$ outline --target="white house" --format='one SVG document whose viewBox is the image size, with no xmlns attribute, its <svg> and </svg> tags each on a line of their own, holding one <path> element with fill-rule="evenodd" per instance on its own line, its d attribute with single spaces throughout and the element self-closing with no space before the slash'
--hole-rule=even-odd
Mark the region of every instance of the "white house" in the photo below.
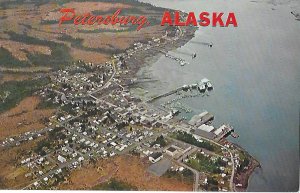
<svg viewBox="0 0 300 193">
<path fill-rule="evenodd" d="M 149 157 L 149 161 L 152 161 L 150 162 L 155 163 L 159 161 L 163 158 L 163 154 L 160 152 L 154 152 L 156 153 L 152 153 Z"/>
<path fill-rule="evenodd" d="M 59 155 L 58 156 L 58 161 L 60 161 L 62 163 L 66 162 L 66 160 L 63 156 Z"/>
</svg>

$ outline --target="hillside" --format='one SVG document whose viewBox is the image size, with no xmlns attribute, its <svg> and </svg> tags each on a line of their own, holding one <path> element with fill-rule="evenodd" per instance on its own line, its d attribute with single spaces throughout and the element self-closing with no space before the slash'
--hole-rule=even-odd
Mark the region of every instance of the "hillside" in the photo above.
<svg viewBox="0 0 300 193">
<path fill-rule="evenodd" d="M 86 2 L 63 0 L 55 1 L 45 0 L 41 1 L 37 0 L 33 0 L 27 1 L 23 0 L 17 1 L 7 1 L 5 0 L 0 2 L 0 71 L 15 71 L 22 68 L 28 72 L 31 68 L 36 71 L 46 71 L 61 68 L 77 60 L 82 60 L 99 64 L 104 62 L 111 57 L 112 54 L 121 52 L 133 45 L 133 43 L 140 41 L 145 41 L 154 37 L 161 36 L 164 32 L 165 28 L 160 26 L 160 19 L 163 9 L 157 8 L 150 5 L 130 0 L 122 1 L 95 0 Z M 111 25 L 75 25 L 69 22 L 62 24 L 59 28 L 58 21 L 62 14 L 58 11 L 62 8 L 74 8 L 77 14 L 83 14 L 88 12 L 105 16 L 113 14 L 118 9 L 122 9 L 121 16 L 134 15 L 145 15 L 148 19 L 151 25 L 144 27 L 141 31 L 136 31 L 136 27 L 131 26 Z"/>
<path fill-rule="evenodd" d="M 46 73 L 63 69 L 69 65 L 74 64 L 79 60 L 97 65 L 101 65 L 110 59 L 113 54 L 119 53 L 131 47 L 137 42 L 144 42 L 153 38 L 162 36 L 167 28 L 160 26 L 160 18 L 164 9 L 151 6 L 150 4 L 141 3 L 131 0 L 117 0 L 113 1 L 105 0 L 83 1 L 57 0 L 58 1 L 44 0 L 20 0 L 16 1 L 0 0 L 0 109 L 0 113 L 14 107 L 25 98 L 31 96 L 34 92 L 48 83 L 45 78 Z M 151 24 L 146 26 L 138 32 L 136 26 L 130 25 L 78 25 L 68 22 L 64 23 L 59 27 L 59 18 L 64 15 L 60 11 L 61 8 L 72 8 L 76 10 L 76 14 L 84 14 L 88 12 L 96 15 L 100 14 L 104 16 L 112 15 L 118 9 L 122 9 L 120 16 L 127 16 L 131 15 L 136 16 L 144 15 Z"/>
</svg>

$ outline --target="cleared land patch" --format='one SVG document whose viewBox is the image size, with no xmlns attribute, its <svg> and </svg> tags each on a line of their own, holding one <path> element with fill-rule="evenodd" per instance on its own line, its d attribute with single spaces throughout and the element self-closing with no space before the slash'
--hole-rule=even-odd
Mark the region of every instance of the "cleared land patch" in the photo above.
<svg viewBox="0 0 300 193">
<path fill-rule="evenodd" d="M 37 109 L 38 104 L 40 103 L 40 99 L 37 97 L 28 97 L 21 101 L 19 105 L 15 107 L 4 113 L 0 114 L 0 139 L 3 139 L 7 137 L 17 135 L 26 132 L 34 130 L 38 130 L 44 128 L 45 126 L 43 123 L 45 119 L 49 117 L 53 114 L 54 110 L 52 109 Z"/>
<path fill-rule="evenodd" d="M 30 142 L 21 144 L 21 145 L 13 148 L 7 149 L 0 147 L 0 153 L 1 151 L 0 158 L 0 189 L 18 189 L 23 187 L 29 183 L 32 179 L 31 177 L 26 179 L 25 174 L 29 172 L 29 170 L 25 168 L 19 166 L 20 160 L 23 159 L 28 156 L 34 147 L 36 146 L 37 140 L 35 140 Z M 38 140 L 43 140 L 42 138 Z"/>
<path fill-rule="evenodd" d="M 182 191 L 192 191 L 192 185 L 178 180 L 165 177 L 159 177 L 152 174 L 147 171 L 149 164 L 147 160 L 142 161 L 140 158 L 133 156 L 127 155 L 119 156 L 111 159 L 105 160 L 99 160 L 94 166 L 90 165 L 82 168 L 71 173 L 69 185 L 65 184 L 60 187 L 62 189 L 89 189 L 94 187 L 102 183 L 106 183 L 113 178 L 119 181 L 135 187 L 139 190 L 143 190 Z"/>
</svg>

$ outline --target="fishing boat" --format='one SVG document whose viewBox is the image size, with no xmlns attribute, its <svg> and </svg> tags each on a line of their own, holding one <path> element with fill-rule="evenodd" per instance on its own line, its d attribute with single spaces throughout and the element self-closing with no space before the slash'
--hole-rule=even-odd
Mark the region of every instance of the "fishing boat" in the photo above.
<svg viewBox="0 0 300 193">
<path fill-rule="evenodd" d="M 210 80 L 206 79 L 208 78 L 204 78 L 201 80 L 201 84 L 202 83 L 206 86 L 208 90 L 212 90 L 213 88 L 212 84 L 211 84 Z"/>
<path fill-rule="evenodd" d="M 209 82 L 207 82 L 207 85 L 206 83 L 208 90 L 212 90 L 213 88 L 212 84 Z"/>
<path fill-rule="evenodd" d="M 238 138 L 240 136 L 236 133 L 232 132 L 231 135 L 233 138 Z"/>
<path fill-rule="evenodd" d="M 192 88 L 194 89 L 197 88 L 197 84 L 192 84 L 191 87 Z"/>
<path fill-rule="evenodd" d="M 189 86 L 187 85 L 183 85 L 182 88 L 183 91 L 188 91 L 189 90 Z"/>
<path fill-rule="evenodd" d="M 200 92 L 205 92 L 206 88 L 204 84 L 201 84 L 201 86 L 200 84 L 198 88 Z"/>
</svg>

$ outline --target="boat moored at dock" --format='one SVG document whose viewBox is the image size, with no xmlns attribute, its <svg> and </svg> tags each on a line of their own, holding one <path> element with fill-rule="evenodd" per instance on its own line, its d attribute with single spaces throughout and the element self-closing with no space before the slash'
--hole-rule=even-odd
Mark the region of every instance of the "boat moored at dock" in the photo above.
<svg viewBox="0 0 300 193">
<path fill-rule="evenodd" d="M 191 84 L 191 88 L 196 89 L 197 88 L 197 84 Z"/>
<path fill-rule="evenodd" d="M 207 85 L 206 83 L 208 90 L 212 90 L 213 88 L 212 84 L 209 82 L 207 82 Z"/>
<path fill-rule="evenodd" d="M 203 78 L 201 81 L 201 83 L 205 85 L 206 86 L 208 90 L 212 90 L 213 88 L 212 84 L 211 84 L 210 80 L 206 79 L 208 78 Z"/>
<path fill-rule="evenodd" d="M 202 84 L 198 86 L 198 90 L 201 92 L 205 92 L 206 88 L 204 84 Z"/>
</svg>

